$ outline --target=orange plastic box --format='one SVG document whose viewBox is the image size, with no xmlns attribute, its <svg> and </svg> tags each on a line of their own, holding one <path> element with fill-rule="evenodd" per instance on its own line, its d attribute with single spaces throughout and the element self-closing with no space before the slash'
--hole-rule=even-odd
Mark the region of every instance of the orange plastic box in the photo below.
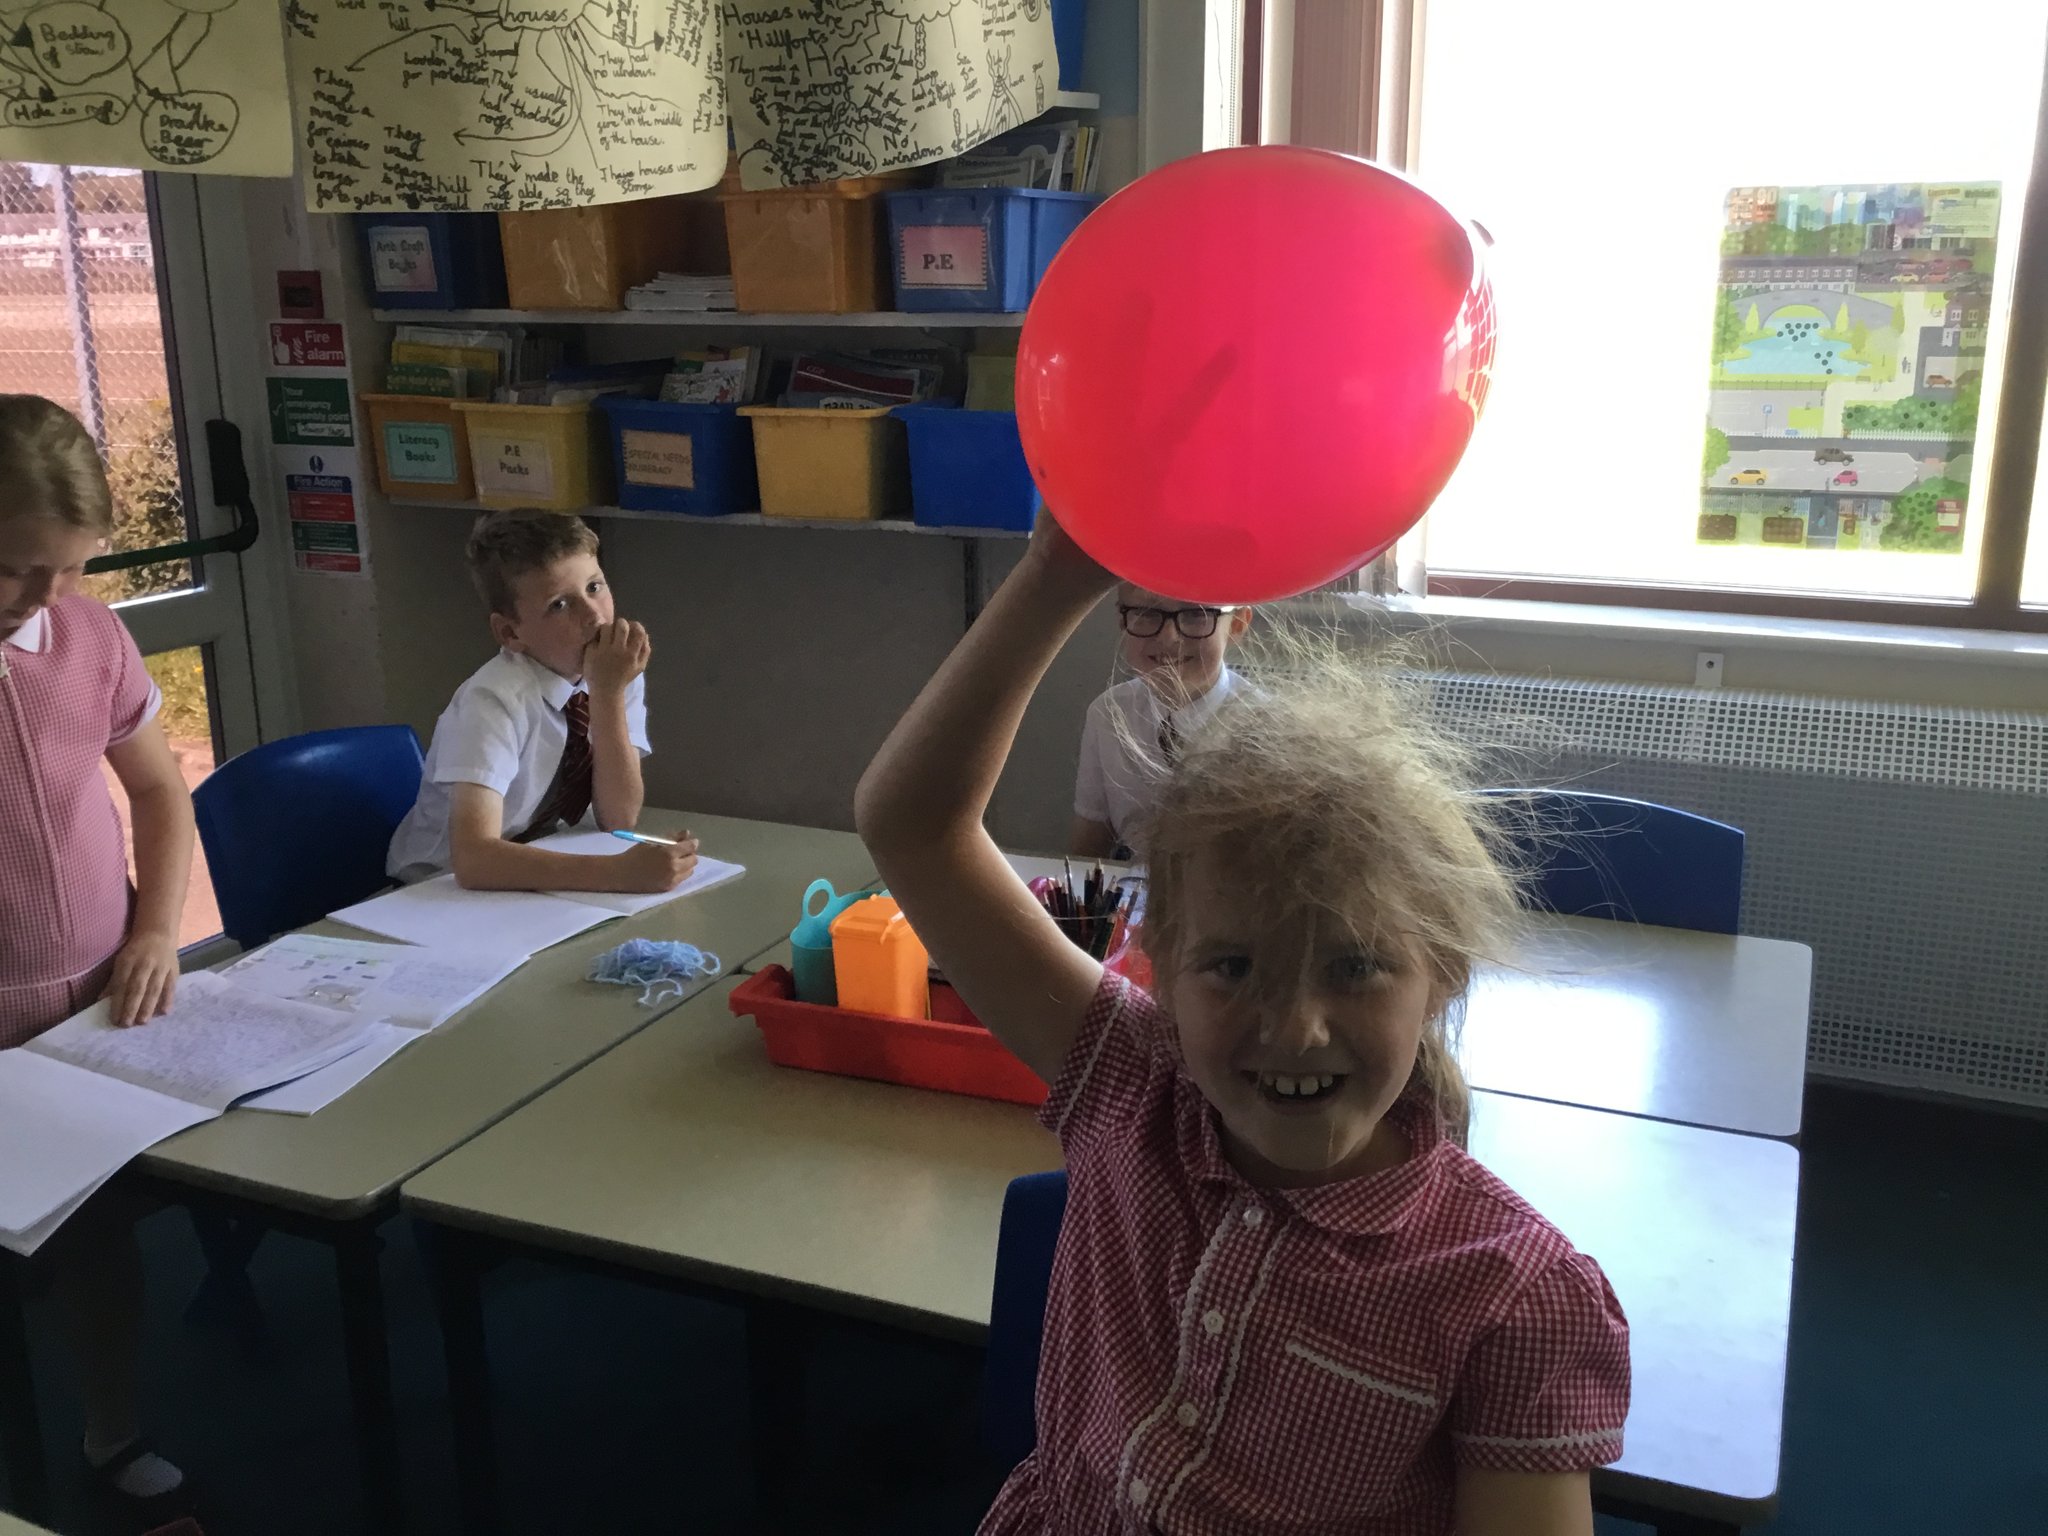
<svg viewBox="0 0 2048 1536">
<path fill-rule="evenodd" d="M 791 188 L 721 192 L 738 309 L 747 313 L 839 313 L 887 310 L 892 304 L 887 208 L 879 194 L 914 184 L 915 175 L 891 173 Z"/>
<path fill-rule="evenodd" d="M 1048 1087 L 983 1026 L 887 1016 L 795 1001 L 793 979 L 786 968 L 772 964 L 740 984 L 729 994 L 729 1006 L 736 1015 L 753 1018 L 763 1037 L 770 1061 L 779 1066 L 869 1079 L 1032 1106 L 1043 1103 Z"/>
<path fill-rule="evenodd" d="M 840 1004 L 850 1010 L 923 1020 L 929 1011 L 929 955 L 893 897 L 878 895 L 865 898 L 844 910 L 830 925 L 836 989 Z"/>
<path fill-rule="evenodd" d="M 739 414 L 752 422 L 761 511 L 765 517 L 841 521 L 876 520 L 907 517 L 912 506 L 906 429 L 890 408 L 795 408 L 755 405 L 739 407 Z"/>
<path fill-rule="evenodd" d="M 660 272 L 721 273 L 731 270 L 721 209 L 714 193 L 673 196 L 584 208 L 500 213 L 499 219 L 510 308 L 621 310 L 629 288 L 648 282 Z"/>
<path fill-rule="evenodd" d="M 367 415 L 380 489 L 388 498 L 425 501 L 470 501 L 476 494 L 466 426 L 453 401 L 435 397 L 365 393 L 359 397 Z"/>
</svg>

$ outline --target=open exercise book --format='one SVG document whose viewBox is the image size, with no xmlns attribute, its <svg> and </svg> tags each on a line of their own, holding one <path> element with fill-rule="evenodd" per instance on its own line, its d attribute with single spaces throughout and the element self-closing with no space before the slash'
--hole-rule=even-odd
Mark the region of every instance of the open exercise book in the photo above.
<svg viewBox="0 0 2048 1536">
<path fill-rule="evenodd" d="M 526 957 L 615 918 L 634 915 L 733 880 L 745 873 L 743 866 L 701 856 L 689 879 L 672 891 L 650 894 L 582 892 L 523 892 L 466 890 L 449 874 L 394 890 L 332 913 L 334 919 L 363 930 L 410 943 Z M 628 845 L 602 831 L 571 831 L 540 839 L 532 846 L 586 856 L 609 856 L 623 852 Z"/>
<path fill-rule="evenodd" d="M 515 969 L 521 960 L 291 934 L 237 961 L 223 973 L 197 972 L 181 977 L 173 1009 L 165 1016 L 133 1029 L 114 1029 L 102 1002 L 16 1049 L 0 1056 L 0 1246 L 30 1253 L 126 1161 L 171 1134 L 220 1115 L 232 1104 L 309 1114 L 340 1096 L 407 1044 L 453 1015 Z"/>
<path fill-rule="evenodd" d="M 98 1003 L 16 1049 L 0 1056 L 0 1246 L 31 1253 L 79 1204 L 133 1156 L 179 1130 L 216 1117 L 245 1096 L 328 1065 L 358 1048 L 372 1022 L 343 1012 L 265 996 L 203 971 L 181 978 L 172 1010 L 144 1026 L 122 1030 L 111 1025 L 107 1003 Z"/>
</svg>

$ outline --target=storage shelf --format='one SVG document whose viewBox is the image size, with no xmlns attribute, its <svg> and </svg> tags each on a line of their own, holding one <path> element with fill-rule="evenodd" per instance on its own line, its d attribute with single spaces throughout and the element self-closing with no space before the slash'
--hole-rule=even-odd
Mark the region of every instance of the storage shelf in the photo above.
<svg viewBox="0 0 2048 1536">
<path fill-rule="evenodd" d="M 1099 110 L 1101 103 L 1100 93 L 1054 90 L 1048 96 L 1048 109 L 1057 108 L 1090 111 Z"/>
<path fill-rule="evenodd" d="M 578 510 L 590 518 L 636 520 L 700 527 L 736 526 L 787 529 L 819 529 L 846 532 L 878 532 L 959 538 L 1023 539 L 1029 536 L 1027 532 L 985 527 L 926 527 L 904 519 L 857 520 L 853 519 L 802 519 L 768 516 L 755 512 L 708 516 L 592 505 Z M 395 507 L 476 512 L 487 510 L 475 501 L 434 501 L 385 498 Z"/>
<path fill-rule="evenodd" d="M 390 323 L 441 323 L 595 325 L 704 330 L 738 330 L 764 328 L 931 330 L 936 329 L 1018 329 L 1024 321 L 1024 313 L 943 312 L 939 313 L 878 312 L 786 314 L 782 313 L 479 309 L 439 310 L 409 309 L 375 309 L 375 320 Z"/>
</svg>

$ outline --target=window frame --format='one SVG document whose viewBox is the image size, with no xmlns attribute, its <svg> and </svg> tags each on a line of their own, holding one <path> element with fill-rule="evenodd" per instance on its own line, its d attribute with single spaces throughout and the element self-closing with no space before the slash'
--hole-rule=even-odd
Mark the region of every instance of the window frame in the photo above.
<svg viewBox="0 0 2048 1536">
<path fill-rule="evenodd" d="M 1669 610 L 1802 621 L 1829 621 L 2048 634 L 2048 605 L 2025 606 L 2019 597 L 2048 408 L 2048 57 L 2044 57 L 2028 186 L 2017 207 L 2012 301 L 1981 511 L 1984 524 L 1972 597 L 1962 600 L 1817 593 L 1798 590 L 1514 576 L 1428 567 L 1411 560 L 1404 585 L 1391 550 L 1364 572 L 1366 589 L 1382 595 L 1498 600 Z M 1241 107 L 1244 142 L 1291 142 L 1360 155 L 1405 170 L 1414 167 L 1420 143 L 1421 73 L 1426 37 L 1427 0 L 1243 0 L 1247 43 Z"/>
</svg>

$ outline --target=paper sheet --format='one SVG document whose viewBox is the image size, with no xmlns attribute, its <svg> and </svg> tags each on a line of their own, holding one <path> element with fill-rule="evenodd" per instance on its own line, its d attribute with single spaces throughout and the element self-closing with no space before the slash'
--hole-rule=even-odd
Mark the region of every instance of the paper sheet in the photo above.
<svg viewBox="0 0 2048 1536">
<path fill-rule="evenodd" d="M 288 176 L 292 163 L 291 115 L 287 104 L 284 50 L 276 5 L 266 0 L 48 0 L 24 6 L 0 2 L 0 159 L 250 176 Z"/>
<path fill-rule="evenodd" d="M 421 1030 L 434 1028 L 508 976 L 525 958 L 291 933 L 238 960 L 221 973 L 245 989 Z"/>
<path fill-rule="evenodd" d="M 690 877 L 674 890 L 660 893 L 611 893 L 572 891 L 560 891 L 549 893 L 561 899 L 598 907 L 618 915 L 635 915 L 734 880 L 745 873 L 744 866 L 701 856 Z M 533 846 L 584 856 L 604 857 L 615 855 L 628 845 L 606 832 L 586 830 L 558 833 L 536 841 Z"/>
<path fill-rule="evenodd" d="M 752 188 L 829 179 L 917 166 L 958 154 L 1045 112 L 1059 77 L 1048 0 L 840 0 L 830 5 L 792 5 L 786 0 L 730 0 L 721 7 L 734 142 L 739 150 L 742 186 Z"/>
<path fill-rule="evenodd" d="M 376 1024 L 363 1045 L 340 1060 L 302 1077 L 242 1100 L 237 1107 L 300 1115 L 311 1115 L 335 1101 L 420 1037 L 421 1031 L 388 1023 Z"/>
<path fill-rule="evenodd" d="M 108 1022 L 108 1006 L 101 1001 L 34 1039 L 23 1049 L 213 1111 L 224 1111 L 234 1100 L 324 1066 L 353 1050 L 368 1033 L 368 1024 L 349 1015 L 248 992 L 209 972 L 182 976 L 171 1012 L 140 1027 L 119 1030 Z"/>
<path fill-rule="evenodd" d="M 211 1109 L 78 1068 L 26 1047 L 0 1052 L 0 1206 L 0 1246 L 27 1253 L 59 1223 L 46 1219 L 75 1205 L 133 1157 L 169 1135 L 214 1117 Z"/>
<path fill-rule="evenodd" d="M 287 0 L 288 51 L 310 207 L 315 211 L 419 209 L 526 210 L 573 207 L 699 190 L 717 183 L 725 168 L 727 142 L 719 36 L 709 0 L 377 0 Z"/>
<path fill-rule="evenodd" d="M 520 960 L 617 916 L 616 912 L 539 893 L 465 890 L 449 874 L 391 891 L 331 914 L 334 919 L 372 933 L 429 948 L 444 948 Z"/>
</svg>

